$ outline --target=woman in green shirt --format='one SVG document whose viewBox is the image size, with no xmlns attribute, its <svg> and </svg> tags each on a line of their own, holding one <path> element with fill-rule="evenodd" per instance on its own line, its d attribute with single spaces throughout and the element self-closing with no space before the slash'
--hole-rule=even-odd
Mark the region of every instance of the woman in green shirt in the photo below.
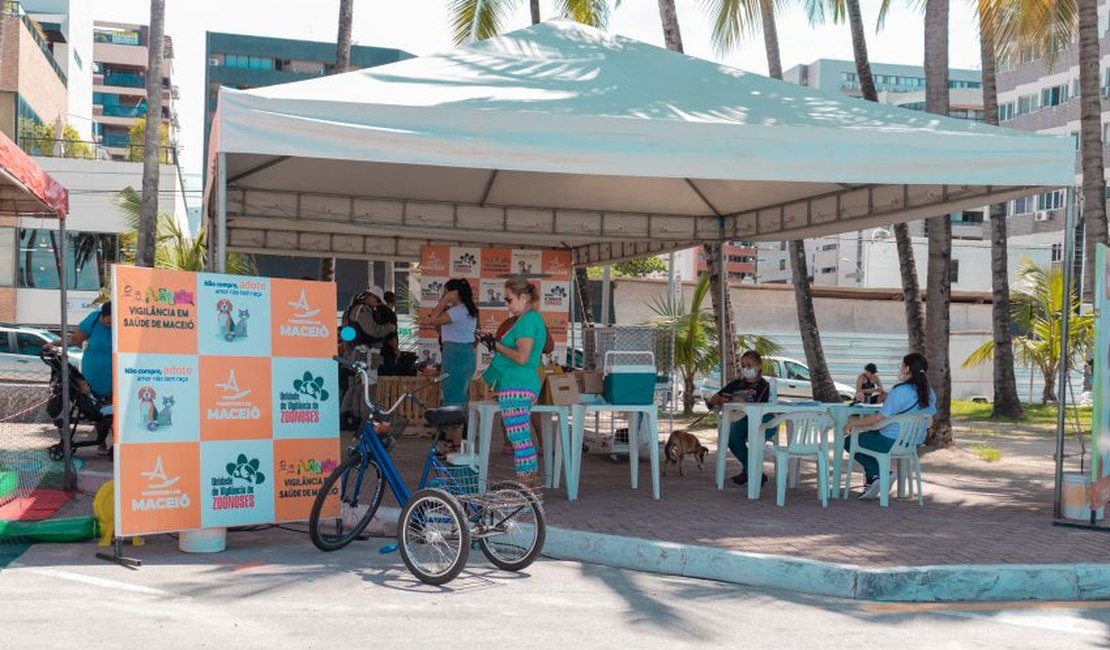
<svg viewBox="0 0 1110 650">
<path fill-rule="evenodd" d="M 510 313 L 518 318 L 515 323 L 498 341 L 492 334 L 482 334 L 479 338 L 495 354 L 482 378 L 494 389 L 499 404 L 506 434 L 512 444 L 517 477 L 529 483 L 533 483 L 539 466 L 530 428 L 530 411 L 537 398 L 540 388 L 539 368 L 541 356 L 546 340 L 546 330 L 542 316 L 536 311 L 538 290 L 522 276 L 515 276 L 505 283 L 505 299 Z"/>
</svg>

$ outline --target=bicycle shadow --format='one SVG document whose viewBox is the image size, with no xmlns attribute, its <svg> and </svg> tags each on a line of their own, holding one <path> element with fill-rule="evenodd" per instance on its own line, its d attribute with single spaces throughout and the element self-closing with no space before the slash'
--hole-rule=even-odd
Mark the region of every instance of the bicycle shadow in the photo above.
<svg viewBox="0 0 1110 650">
<path fill-rule="evenodd" d="M 485 566 L 468 564 L 456 578 L 447 584 L 437 586 L 422 583 L 406 569 L 403 564 L 381 567 L 370 567 L 354 572 L 366 582 L 390 589 L 412 593 L 440 594 L 478 591 L 497 587 L 508 581 L 531 578 L 531 574 L 526 571 L 518 572 L 505 571 L 492 566 Z"/>
</svg>

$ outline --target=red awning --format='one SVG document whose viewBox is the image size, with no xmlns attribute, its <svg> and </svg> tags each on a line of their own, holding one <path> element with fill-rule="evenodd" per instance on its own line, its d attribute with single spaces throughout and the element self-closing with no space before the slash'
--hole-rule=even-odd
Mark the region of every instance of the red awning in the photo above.
<svg viewBox="0 0 1110 650">
<path fill-rule="evenodd" d="M 68 210 L 68 195 L 66 189 L 43 170 L 7 136 L 0 132 L 0 214 L 51 216 L 64 219 Z"/>
</svg>

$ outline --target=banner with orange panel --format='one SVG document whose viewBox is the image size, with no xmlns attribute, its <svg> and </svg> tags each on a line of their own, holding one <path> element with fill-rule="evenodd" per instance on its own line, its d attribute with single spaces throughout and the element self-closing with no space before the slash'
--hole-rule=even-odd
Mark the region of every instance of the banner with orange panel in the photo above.
<svg viewBox="0 0 1110 650">
<path fill-rule="evenodd" d="M 555 344 L 555 350 L 544 359 L 545 363 L 565 363 L 571 293 L 571 255 L 569 251 L 557 250 L 435 246 L 424 246 L 421 251 L 421 272 L 419 294 L 420 306 L 425 309 L 434 307 L 441 297 L 445 283 L 452 278 L 466 279 L 472 287 L 475 302 L 480 310 L 478 329 L 494 334 L 509 315 L 504 298 L 505 281 L 514 276 L 524 276 L 537 288 L 537 308 L 545 318 Z M 438 333 L 434 328 L 419 328 L 420 362 L 437 364 L 441 362 Z M 489 364 L 490 356 L 483 346 L 476 346 L 476 353 L 479 372 Z"/>
<path fill-rule="evenodd" d="M 307 519 L 316 491 L 339 460 L 338 374 L 335 362 L 336 292 L 335 284 L 117 266 L 113 268 L 114 424 L 117 537 L 205 528 L 263 524 Z"/>
</svg>

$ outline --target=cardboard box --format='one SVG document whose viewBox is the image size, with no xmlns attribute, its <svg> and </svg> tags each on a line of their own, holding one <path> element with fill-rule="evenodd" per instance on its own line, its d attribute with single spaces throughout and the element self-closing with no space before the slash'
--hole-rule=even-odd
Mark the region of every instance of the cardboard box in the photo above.
<svg viewBox="0 0 1110 650">
<path fill-rule="evenodd" d="M 468 396 L 470 401 L 494 401 L 495 397 L 493 391 L 484 380 L 477 378 L 471 380 L 468 390 Z"/>
<path fill-rule="evenodd" d="M 580 392 L 584 394 L 599 394 L 603 392 L 603 373 L 599 371 L 590 371 L 576 370 L 575 374 L 578 381 Z"/>
<path fill-rule="evenodd" d="M 577 381 L 572 375 L 551 374 L 546 377 L 542 387 L 538 403 L 545 405 L 561 405 L 568 406 L 579 403 L 580 394 Z"/>
</svg>

